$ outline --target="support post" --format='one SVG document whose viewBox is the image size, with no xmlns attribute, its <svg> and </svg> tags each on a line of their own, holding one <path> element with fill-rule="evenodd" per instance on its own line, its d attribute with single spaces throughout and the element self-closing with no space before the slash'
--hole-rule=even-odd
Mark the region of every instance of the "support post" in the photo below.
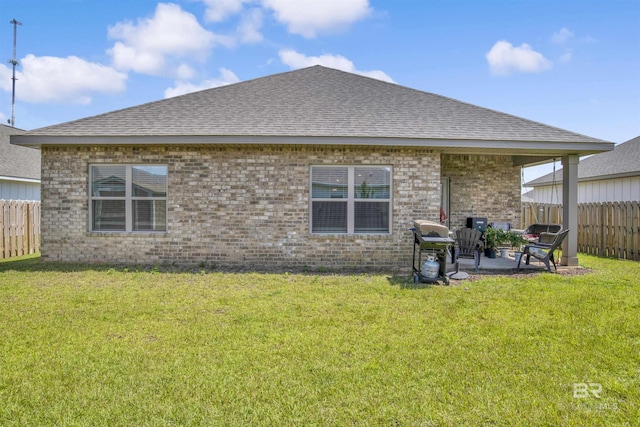
<svg viewBox="0 0 640 427">
<path fill-rule="evenodd" d="M 577 252 L 578 232 L 578 173 L 579 155 L 566 155 L 562 157 L 563 175 L 563 229 L 570 229 L 569 233 L 562 243 L 562 256 L 559 264 L 566 266 L 578 266 L 578 260 Z"/>
</svg>

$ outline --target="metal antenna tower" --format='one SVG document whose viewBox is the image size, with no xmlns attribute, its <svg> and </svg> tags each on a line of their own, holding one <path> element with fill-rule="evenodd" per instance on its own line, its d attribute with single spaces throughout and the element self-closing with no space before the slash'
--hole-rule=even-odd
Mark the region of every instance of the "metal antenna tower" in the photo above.
<svg viewBox="0 0 640 427">
<path fill-rule="evenodd" d="M 15 83 L 17 79 L 16 76 L 16 68 L 19 63 L 17 60 L 16 50 L 17 32 L 17 26 L 23 24 L 14 18 L 14 19 L 9 22 L 14 26 L 13 43 L 13 58 L 8 61 L 13 66 L 12 83 L 12 109 L 11 118 L 9 123 L 13 127 L 15 123 Z"/>
</svg>

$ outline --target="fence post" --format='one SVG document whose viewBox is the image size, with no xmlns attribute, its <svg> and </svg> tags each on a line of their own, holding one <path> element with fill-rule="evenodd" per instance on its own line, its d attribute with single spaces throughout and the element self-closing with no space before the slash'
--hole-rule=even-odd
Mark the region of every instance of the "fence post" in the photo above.
<svg viewBox="0 0 640 427">
<path fill-rule="evenodd" d="M 633 260 L 638 260 L 637 249 L 637 225 L 634 221 L 637 214 L 637 202 L 627 202 L 628 206 L 628 233 L 629 237 L 628 250 L 628 259 Z"/>
<path fill-rule="evenodd" d="M 33 245 L 32 228 L 32 204 L 28 203 L 26 206 L 26 216 L 25 227 L 26 253 L 31 255 L 32 243 Z"/>
<path fill-rule="evenodd" d="M 6 233 L 5 232 L 5 202 L 1 200 L 0 207 L 0 242 L 2 242 L 2 251 L 0 251 L 0 258 L 5 258 L 7 257 L 5 252 L 7 247 L 5 240 Z"/>
</svg>

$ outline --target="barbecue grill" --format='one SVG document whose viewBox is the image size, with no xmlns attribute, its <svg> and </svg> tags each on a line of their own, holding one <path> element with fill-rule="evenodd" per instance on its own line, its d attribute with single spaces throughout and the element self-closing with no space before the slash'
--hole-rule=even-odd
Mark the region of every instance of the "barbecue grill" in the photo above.
<svg viewBox="0 0 640 427">
<path fill-rule="evenodd" d="M 413 235 L 413 277 L 414 283 L 427 282 L 434 283 L 440 281 L 444 282 L 445 285 L 449 285 L 449 278 L 446 273 L 446 259 L 449 252 L 455 241 L 449 237 L 449 231 L 448 227 L 434 221 L 422 220 L 414 220 Z"/>
</svg>

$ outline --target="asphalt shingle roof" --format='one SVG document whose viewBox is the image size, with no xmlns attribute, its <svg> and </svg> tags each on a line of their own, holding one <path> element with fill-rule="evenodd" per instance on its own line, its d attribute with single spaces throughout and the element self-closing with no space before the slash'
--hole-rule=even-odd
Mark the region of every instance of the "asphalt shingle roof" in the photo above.
<svg viewBox="0 0 640 427">
<path fill-rule="evenodd" d="M 40 165 L 40 150 L 10 144 L 10 135 L 20 135 L 25 133 L 25 131 L 0 124 L 0 176 L 21 179 L 33 179 L 40 180 L 41 176 Z"/>
<path fill-rule="evenodd" d="M 599 153 L 580 161 L 578 168 L 578 180 L 587 180 L 599 177 L 610 177 L 622 175 L 640 175 L 640 136 L 639 136 L 616 146 L 613 151 Z M 554 173 L 552 172 L 524 184 L 527 186 L 534 186 L 554 183 Z M 562 168 L 555 171 L 555 182 L 562 182 Z"/>
<path fill-rule="evenodd" d="M 197 92 L 27 132 L 30 136 L 290 136 L 401 138 L 456 140 L 581 142 L 593 143 L 603 141 L 514 116 L 480 107 L 445 97 L 321 66 L 306 68 Z"/>
</svg>

